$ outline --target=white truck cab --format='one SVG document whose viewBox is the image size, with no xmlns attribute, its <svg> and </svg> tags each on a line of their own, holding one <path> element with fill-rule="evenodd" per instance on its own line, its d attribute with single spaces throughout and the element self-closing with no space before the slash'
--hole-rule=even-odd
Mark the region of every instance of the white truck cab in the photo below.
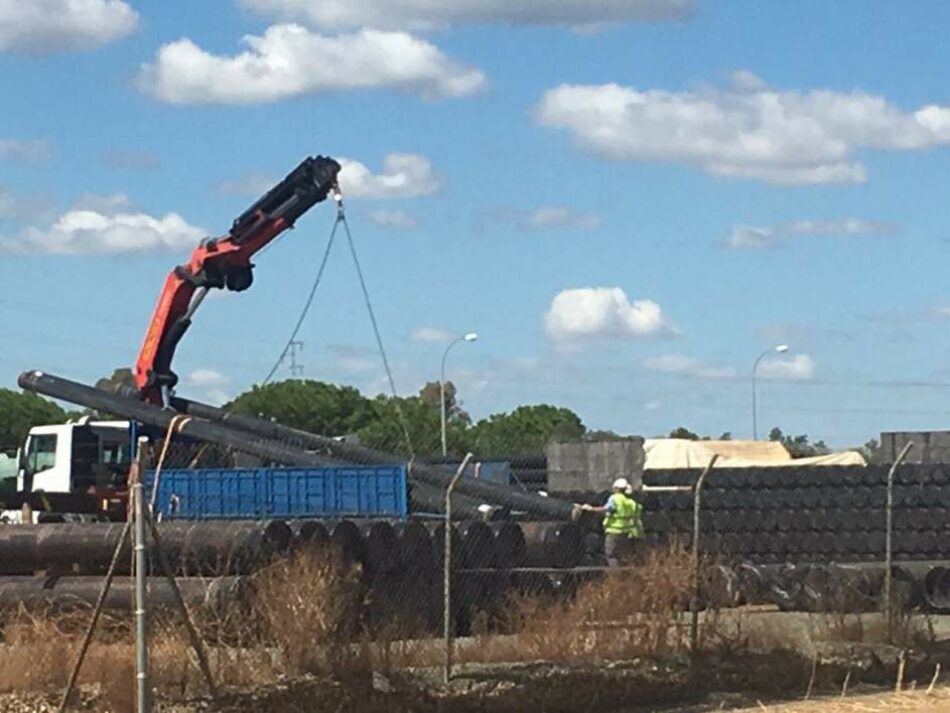
<svg viewBox="0 0 950 713">
<path fill-rule="evenodd" d="M 112 488 L 124 486 L 131 461 L 130 425 L 128 421 L 91 421 L 86 417 L 73 423 L 32 427 L 22 448 L 17 478 L 17 490 L 21 492 L 86 493 L 92 488 Z"/>
</svg>

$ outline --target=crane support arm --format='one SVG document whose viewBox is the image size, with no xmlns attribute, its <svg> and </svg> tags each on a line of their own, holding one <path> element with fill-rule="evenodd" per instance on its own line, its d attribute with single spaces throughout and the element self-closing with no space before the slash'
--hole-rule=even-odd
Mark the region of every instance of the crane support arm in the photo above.
<svg viewBox="0 0 950 713">
<path fill-rule="evenodd" d="M 314 205 L 324 200 L 336 184 L 341 165 L 329 157 L 308 157 L 283 180 L 250 207 L 235 220 L 228 234 L 222 237 L 205 239 L 194 251 L 186 264 L 178 266 L 168 275 L 144 339 L 135 367 L 136 385 L 143 400 L 157 404 L 163 404 L 163 390 L 171 390 L 176 384 L 179 377 L 170 369 L 175 349 L 189 327 L 194 313 L 209 289 L 215 288 L 242 291 L 251 286 L 253 279 L 251 257 L 286 230 L 293 227 L 296 220 Z"/>
</svg>

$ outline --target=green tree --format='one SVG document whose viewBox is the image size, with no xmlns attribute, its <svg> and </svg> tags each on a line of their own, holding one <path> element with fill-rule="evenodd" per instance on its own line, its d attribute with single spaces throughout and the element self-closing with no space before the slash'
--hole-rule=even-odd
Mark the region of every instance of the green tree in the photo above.
<svg viewBox="0 0 950 713">
<path fill-rule="evenodd" d="M 0 450 L 11 453 L 21 446 L 30 428 L 34 426 L 61 423 L 72 415 L 61 408 L 56 404 L 30 392 L 18 392 L 6 389 L 0 389 Z"/>
<path fill-rule="evenodd" d="M 355 433 L 376 418 L 372 403 L 355 388 L 330 384 L 313 380 L 291 379 L 262 386 L 256 386 L 238 396 L 231 405 L 236 413 L 274 419 L 284 425 L 322 435 L 334 437 Z"/>
<path fill-rule="evenodd" d="M 700 436 L 697 434 L 684 427 L 678 427 L 670 432 L 668 438 L 692 440 L 700 440 Z"/>
<path fill-rule="evenodd" d="M 112 376 L 104 377 L 96 381 L 95 388 L 111 393 L 116 393 L 120 388 L 124 387 L 136 389 L 135 381 L 132 369 L 125 367 L 121 367 L 113 370 Z M 95 420 L 125 420 L 125 417 L 115 414 L 90 408 L 86 408 L 81 411 L 81 416 L 88 416 Z"/>
<path fill-rule="evenodd" d="M 478 422 L 473 428 L 473 451 L 479 455 L 498 455 L 537 452 L 543 451 L 550 441 L 578 441 L 585 435 L 586 429 L 579 416 L 569 409 L 547 405 L 519 406 L 513 412 L 495 414 Z"/>
<path fill-rule="evenodd" d="M 872 464 L 879 464 L 882 460 L 881 448 L 877 439 L 872 438 L 863 445 L 863 446 L 856 449 L 864 458 L 867 463 Z"/>
<path fill-rule="evenodd" d="M 445 405 L 447 421 L 457 420 L 467 424 L 471 424 L 471 419 L 468 413 L 461 408 L 461 403 L 457 398 L 457 388 L 452 381 L 445 381 Z M 420 399 L 429 406 L 439 411 L 441 420 L 441 393 L 440 382 L 436 381 L 426 383 L 419 392 Z"/>
<path fill-rule="evenodd" d="M 823 440 L 813 442 L 809 442 L 809 437 L 804 434 L 795 436 L 785 435 L 780 429 L 776 427 L 769 432 L 769 440 L 780 442 L 786 448 L 793 458 L 798 458 L 809 457 L 828 454 L 830 450 Z"/>
<path fill-rule="evenodd" d="M 597 442 L 623 440 L 625 437 L 611 430 L 605 430 L 600 429 L 596 430 L 589 430 L 584 433 L 583 440 L 587 442 Z"/>
<path fill-rule="evenodd" d="M 125 367 L 114 369 L 112 376 L 99 379 L 95 384 L 96 388 L 104 391 L 115 392 L 118 387 L 126 387 L 135 388 L 135 381 L 132 369 Z"/>
<path fill-rule="evenodd" d="M 431 456 L 441 454 L 441 416 L 437 403 L 434 407 L 421 397 L 397 398 L 379 396 L 371 402 L 373 418 L 357 432 L 361 443 L 368 447 L 405 456 L 410 455 L 403 425 L 404 419 L 412 445 L 412 453 L 418 456 Z M 458 418 L 446 422 L 447 451 L 458 456 L 469 448 L 470 430 L 465 422 Z"/>
</svg>

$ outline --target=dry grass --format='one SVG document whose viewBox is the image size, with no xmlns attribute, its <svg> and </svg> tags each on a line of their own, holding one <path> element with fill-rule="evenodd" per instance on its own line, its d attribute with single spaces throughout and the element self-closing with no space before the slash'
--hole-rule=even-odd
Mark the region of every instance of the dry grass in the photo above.
<svg viewBox="0 0 950 713">
<path fill-rule="evenodd" d="M 879 613 L 857 614 L 831 611 L 811 616 L 809 629 L 812 640 L 817 641 L 849 642 L 869 644 L 888 643 L 888 629 L 885 617 Z M 925 648 L 935 642 L 936 636 L 931 617 L 900 609 L 894 612 L 890 643 L 901 648 Z"/>
<path fill-rule="evenodd" d="M 560 661 L 581 657 L 595 657 L 603 659 L 623 659 L 640 656 L 659 656 L 683 651 L 688 644 L 688 630 L 684 627 L 683 612 L 688 603 L 692 584 L 692 568 L 690 555 L 684 547 L 675 546 L 668 550 L 650 552 L 631 570 L 610 573 L 602 579 L 586 584 L 568 601 L 547 597 L 530 596 L 516 597 L 506 609 L 511 617 L 507 627 L 513 633 L 502 642 L 493 641 L 496 637 L 487 634 L 483 646 L 475 646 L 460 655 L 460 660 L 471 662 L 520 661 Z"/>
<path fill-rule="evenodd" d="M 373 592 L 364 586 L 360 569 L 343 567 L 333 560 L 302 553 L 273 565 L 255 577 L 253 602 L 246 608 L 192 612 L 206 641 L 214 677 L 220 686 L 243 686 L 272 683 L 287 675 L 355 672 L 438 665 L 441 661 L 441 644 L 432 638 L 420 638 L 420 618 L 409 609 L 407 591 L 396 587 Z M 650 554 L 632 571 L 616 573 L 581 587 L 569 601 L 523 594 L 497 609 L 508 612 L 508 636 L 487 632 L 459 650 L 458 660 L 472 662 L 564 660 L 576 657 L 623 658 L 683 651 L 686 633 L 681 621 L 691 582 L 689 554 L 680 547 Z M 89 612 L 49 615 L 19 611 L 6 618 L 0 649 L 0 692 L 62 689 L 74 664 Z M 96 687 L 102 699 L 121 711 L 132 694 L 134 652 L 129 620 L 105 619 L 85 659 L 79 684 Z M 150 659 L 152 684 L 164 695 L 175 698 L 206 692 L 186 633 L 177 616 L 167 614 L 152 619 Z"/>
<path fill-rule="evenodd" d="M 768 705 L 760 704 L 754 707 L 737 710 L 736 713 L 743 713 L 752 711 L 772 713 L 881 713 L 895 711 L 922 713 L 943 713 L 950 710 L 950 688 L 939 687 L 928 693 L 924 691 L 860 695 L 844 699 L 840 698 L 825 698 L 799 702 Z"/>
<path fill-rule="evenodd" d="M 302 552 L 255 575 L 253 599 L 244 608 L 192 612 L 205 638 L 215 680 L 222 687 L 264 686 L 300 674 L 337 675 L 437 666 L 442 663 L 442 647 L 429 622 L 420 636 L 419 613 L 411 608 L 413 590 L 423 589 L 419 580 L 367 584 L 359 568 L 346 568 L 333 561 Z M 649 553 L 630 571 L 614 572 L 580 587 L 570 597 L 524 593 L 492 605 L 495 622 L 473 638 L 457 644 L 455 660 L 459 663 L 480 664 L 656 659 L 686 652 L 689 641 L 687 608 L 692 584 L 691 555 L 684 547 Z M 0 692 L 62 690 L 75 659 L 89 612 L 43 616 L 20 611 L 6 621 L 0 643 Z M 95 688 L 106 709 L 131 710 L 134 653 L 128 615 L 122 620 L 108 619 L 98 632 L 79 682 Z M 178 617 L 170 614 L 152 620 L 151 680 L 164 699 L 179 699 L 206 693 L 194 655 Z M 740 625 L 734 632 L 718 620 L 741 616 L 705 611 L 702 643 L 708 651 L 728 652 L 742 649 L 747 635 Z M 875 636 L 868 622 L 841 618 L 825 625 L 825 638 L 851 636 L 854 641 Z"/>
<path fill-rule="evenodd" d="M 253 618 L 259 628 L 249 636 L 253 644 L 278 651 L 286 672 L 296 674 L 322 672 L 329 668 L 346 667 L 350 664 L 347 644 L 357 637 L 361 621 L 362 588 L 359 569 L 343 567 L 331 557 L 317 557 L 305 551 L 277 562 L 258 576 L 255 585 L 255 600 L 252 609 Z"/>
</svg>

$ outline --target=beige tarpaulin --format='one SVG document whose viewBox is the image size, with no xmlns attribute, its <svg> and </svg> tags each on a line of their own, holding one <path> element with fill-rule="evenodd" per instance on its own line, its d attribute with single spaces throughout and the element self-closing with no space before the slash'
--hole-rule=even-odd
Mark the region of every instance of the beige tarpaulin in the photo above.
<svg viewBox="0 0 950 713">
<path fill-rule="evenodd" d="M 867 465 L 858 452 L 850 451 L 794 460 L 781 443 L 773 441 L 697 441 L 682 439 L 644 439 L 645 461 L 644 470 L 679 468 L 701 468 L 708 464 L 713 454 L 720 454 L 715 467 L 792 467 L 808 465 Z"/>
</svg>

